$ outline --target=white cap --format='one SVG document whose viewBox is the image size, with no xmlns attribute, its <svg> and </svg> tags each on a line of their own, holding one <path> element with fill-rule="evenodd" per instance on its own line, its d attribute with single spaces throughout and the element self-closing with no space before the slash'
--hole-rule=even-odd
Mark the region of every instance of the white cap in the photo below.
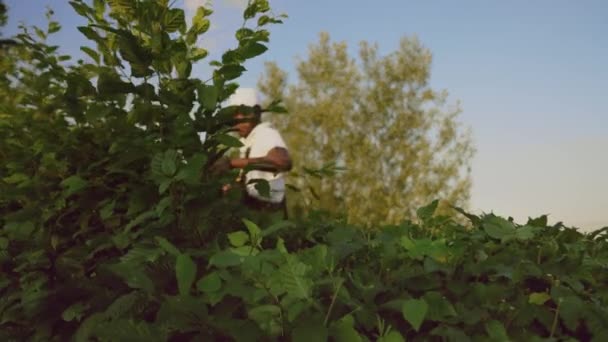
<svg viewBox="0 0 608 342">
<path fill-rule="evenodd" d="M 227 101 L 227 106 L 234 106 L 243 105 L 252 107 L 259 104 L 257 93 L 254 88 L 237 88 L 234 94 L 229 97 Z"/>
</svg>

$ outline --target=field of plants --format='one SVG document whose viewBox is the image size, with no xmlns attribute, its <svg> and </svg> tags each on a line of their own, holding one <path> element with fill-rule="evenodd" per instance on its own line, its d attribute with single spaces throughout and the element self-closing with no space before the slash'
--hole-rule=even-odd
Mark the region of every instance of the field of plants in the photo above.
<svg viewBox="0 0 608 342">
<path fill-rule="evenodd" d="M 245 70 L 242 63 L 265 52 L 271 35 L 268 29 L 286 17 L 273 15 L 267 0 L 251 0 L 243 14 L 244 24 L 236 33 L 238 45 L 210 64 L 216 69 L 207 81 L 191 77 L 192 64 L 205 59 L 208 52 L 197 46 L 198 37 L 209 29 L 211 9 L 199 8 L 189 26 L 182 9 L 171 7 L 168 0 L 98 0 L 70 2 L 77 14 L 89 21 L 79 29 L 92 45 L 81 47 L 88 60 L 73 61 L 47 42 L 47 37 L 62 29 L 49 12 L 49 27 L 24 27 L 14 46 L 2 47 L 0 69 L 0 341 L 402 341 L 410 340 L 467 341 L 608 341 L 608 227 L 586 234 L 559 224 L 549 226 L 544 215 L 521 224 L 491 214 L 476 216 L 454 207 L 454 217 L 437 214 L 438 200 L 418 209 L 416 217 L 400 224 L 363 229 L 322 211 L 312 211 L 301 217 L 262 228 L 242 211 L 237 194 L 223 197 L 219 188 L 236 175 L 212 173 L 214 161 L 241 143 L 229 134 L 231 110 L 220 105 L 239 86 L 235 81 Z M 278 100 L 265 110 L 281 112 Z M 206 139 L 201 142 L 198 132 L 206 132 Z"/>
</svg>

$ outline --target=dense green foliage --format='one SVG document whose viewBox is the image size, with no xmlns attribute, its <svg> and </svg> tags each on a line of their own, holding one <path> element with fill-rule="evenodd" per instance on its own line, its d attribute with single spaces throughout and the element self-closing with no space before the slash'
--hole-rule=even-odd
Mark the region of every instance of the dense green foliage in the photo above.
<svg viewBox="0 0 608 342">
<path fill-rule="evenodd" d="M 417 211 L 417 221 L 363 230 L 313 211 L 302 220 L 261 227 L 241 215 L 237 192 L 233 197 L 221 197 L 219 188 L 234 175 L 212 174 L 212 163 L 237 142 L 227 133 L 230 110 L 219 105 L 238 86 L 233 82 L 244 70 L 241 63 L 264 52 L 269 33 L 264 27 L 280 20 L 271 15 L 266 0 L 252 0 L 244 13 L 245 25 L 236 33 L 239 45 L 214 63 L 215 73 L 207 83 L 190 77 L 191 65 L 207 53 L 196 46 L 197 37 L 208 28 L 210 10 L 200 7 L 190 26 L 185 23 L 183 10 L 168 7 L 168 1 L 95 0 L 92 7 L 81 1 L 71 1 L 77 13 L 89 19 L 89 25 L 78 29 L 96 45 L 82 48 L 91 60 L 71 63 L 44 39 L 61 27 L 51 19 L 47 28 L 30 28 L 16 37 L 17 46 L 0 51 L 0 274 L 0 341 L 84 341 L 283 340 L 389 341 L 438 339 L 461 340 L 604 339 L 608 338 L 608 243 L 605 229 L 588 236 L 560 225 L 548 226 L 544 216 L 521 226 L 492 215 L 477 217 L 462 212 L 471 222 L 465 226 L 436 213 L 437 201 Z M 199 131 L 208 134 L 202 143 L 198 136 Z"/>
<path fill-rule="evenodd" d="M 470 134 L 458 121 L 459 107 L 448 106 L 447 92 L 433 89 L 430 85 L 432 54 L 416 37 L 402 37 L 397 50 L 381 55 L 377 45 L 362 41 L 357 56 L 352 56 L 346 42 L 332 42 L 328 33 L 322 33 L 318 42 L 310 45 L 307 57 L 297 60 L 295 75 L 289 75 L 274 62 L 266 64 L 266 71 L 259 83 L 259 87 L 270 99 L 281 98 L 290 114 L 274 116 L 270 118 L 284 134 L 288 146 L 300 147 L 293 150 L 295 165 L 300 169 L 335 165 L 343 170 L 331 178 L 303 178 L 293 172 L 289 174 L 290 181 L 302 190 L 291 206 L 308 208 L 316 206 L 342 214 L 351 222 L 365 225 L 394 224 L 415 216 L 416 208 L 441 197 L 440 212 L 449 213 L 447 203 L 466 208 L 470 193 L 470 169 L 474 150 Z"/>
</svg>

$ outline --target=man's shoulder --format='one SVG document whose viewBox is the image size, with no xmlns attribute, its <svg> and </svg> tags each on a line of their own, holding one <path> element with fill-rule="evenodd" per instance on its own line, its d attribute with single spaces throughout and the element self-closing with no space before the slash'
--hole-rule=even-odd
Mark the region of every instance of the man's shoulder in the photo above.
<svg viewBox="0 0 608 342">
<path fill-rule="evenodd" d="M 285 147 L 285 144 L 279 130 L 274 127 L 268 123 L 262 123 L 256 126 L 255 133 L 253 137 L 254 143 L 256 142 L 268 144 L 273 144 L 280 147 Z"/>
<path fill-rule="evenodd" d="M 256 126 L 254 132 L 252 132 L 255 139 L 263 139 L 270 136 L 276 136 L 280 137 L 281 135 L 278 129 L 277 129 L 269 123 L 261 123 Z"/>
<path fill-rule="evenodd" d="M 271 123 L 267 122 L 263 122 L 256 125 L 255 130 L 261 132 L 268 131 L 277 132 L 278 134 L 278 131 Z"/>
</svg>

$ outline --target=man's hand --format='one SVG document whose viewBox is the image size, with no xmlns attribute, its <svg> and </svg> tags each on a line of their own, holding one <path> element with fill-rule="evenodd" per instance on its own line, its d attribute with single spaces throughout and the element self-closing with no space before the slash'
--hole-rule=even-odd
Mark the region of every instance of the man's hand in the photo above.
<svg viewBox="0 0 608 342">
<path fill-rule="evenodd" d="M 234 169 L 234 168 L 241 169 L 245 168 L 248 165 L 249 161 L 247 158 L 237 158 L 230 160 L 230 167 Z"/>
<path fill-rule="evenodd" d="M 222 190 L 223 194 L 225 194 L 232 189 L 232 185 L 230 184 L 225 184 L 224 186 L 223 184 Z"/>
</svg>

